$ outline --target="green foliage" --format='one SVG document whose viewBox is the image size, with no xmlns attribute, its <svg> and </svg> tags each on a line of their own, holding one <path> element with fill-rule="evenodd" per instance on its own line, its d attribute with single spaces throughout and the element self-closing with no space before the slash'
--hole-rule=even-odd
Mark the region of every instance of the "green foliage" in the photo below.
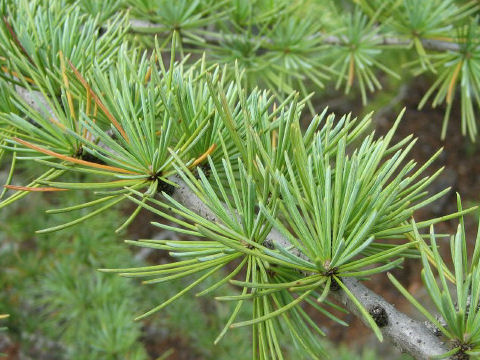
<svg viewBox="0 0 480 360">
<path fill-rule="evenodd" d="M 109 7 L 98 1 L 33 1 L 4 2 L 0 36 L 2 76 L 0 98 L 1 156 L 11 159 L 0 208 L 10 206 L 31 192 L 58 192 L 60 198 L 71 195 L 71 203 L 57 202 L 46 211 L 60 219 L 56 225 L 42 221 L 37 234 L 49 233 L 77 226 L 71 243 L 57 244 L 52 254 L 42 254 L 42 265 L 48 276 L 38 279 L 38 264 L 21 259 L 26 282 L 36 280 L 40 283 L 29 292 L 40 302 L 48 333 L 69 344 L 68 354 L 80 358 L 125 356 L 136 360 L 145 357 L 145 350 L 139 344 L 140 324 L 129 321 L 132 309 L 151 307 L 131 283 L 103 274 L 91 275 L 92 267 L 169 287 L 153 308 L 135 319 L 142 321 L 196 289 L 198 297 L 210 294 L 229 312 L 214 343 L 224 338 L 230 328 L 251 327 L 253 358 L 282 359 L 290 352 L 283 344 L 286 336 L 304 358 L 322 359 L 331 355 L 318 335 L 325 335 L 311 314 L 315 311 L 342 325 L 348 325 L 338 314 L 346 310 L 330 301 L 335 290 L 341 287 L 381 341 L 383 334 L 367 310 L 342 281 L 348 276 L 360 279 L 400 266 L 405 257 L 422 258 L 427 286 L 448 326 L 442 328 L 445 335 L 461 342 L 454 351 L 476 351 L 476 317 L 467 313 L 469 293 L 478 261 L 477 249 L 471 267 L 467 267 L 464 235 L 458 235 L 453 246 L 455 273 L 449 273 L 440 257 L 433 238 L 429 248 L 417 230 L 468 213 L 471 209 L 414 224 L 409 221 L 416 211 L 443 196 L 449 189 L 431 195 L 426 190 L 440 173 L 422 175 L 441 151 L 419 167 L 407 158 L 416 141 L 410 136 L 394 143 L 393 138 L 403 113 L 398 116 L 387 135 L 377 138 L 371 130 L 371 114 L 359 120 L 349 115 L 337 119 L 325 111 L 306 119 L 304 108 L 316 113 L 312 93 L 332 79 L 348 93 L 357 84 L 363 103 L 367 102 L 367 91 L 382 89 L 381 77 L 398 77 L 405 64 L 416 74 L 427 72 L 437 78 L 420 103 L 422 107 L 437 90 L 432 104 L 447 103 L 443 137 L 457 86 L 461 89 L 462 130 L 474 139 L 476 132 L 474 103 L 478 103 L 477 22 L 471 16 L 479 9 L 475 3 L 395 1 L 359 1 L 356 7 L 310 1 L 115 1 Z M 155 226 L 189 239 L 142 239 L 128 244 L 168 252 L 168 261 L 157 264 L 136 263 L 126 248 L 119 249 L 109 231 L 116 225 L 119 233 L 132 223 L 144 209 L 167 221 L 153 221 Z M 456 280 L 459 305 L 455 309 L 444 279 Z M 114 207 L 120 203 L 135 205 L 125 219 Z M 442 280 L 443 291 L 437 287 L 429 262 L 434 263 Z M 395 59 L 398 48 L 406 53 L 409 65 Z M 16 170 L 19 163 L 30 169 L 32 177 Z M 345 17 L 332 18 L 338 9 L 349 9 Z M 318 21 L 319 10 L 325 9 L 331 17 Z M 92 236 L 85 226 L 105 229 Z M 135 33 L 132 44 L 126 41 L 129 29 Z M 177 190 L 191 198 L 183 201 Z"/>
<path fill-rule="evenodd" d="M 244 86 L 251 88 L 259 85 L 268 87 L 278 96 L 282 97 L 296 89 L 306 96 L 313 91 L 320 95 L 333 80 L 337 88 L 344 84 L 347 94 L 355 87 L 359 89 L 364 105 L 367 100 L 367 90 L 371 92 L 383 89 L 381 78 L 386 75 L 396 78 L 405 73 L 404 67 L 410 68 L 416 77 L 423 71 L 433 76 L 434 89 L 446 79 L 442 72 L 455 73 L 448 86 L 448 96 L 442 95 L 433 102 L 433 106 L 445 101 L 447 106 L 442 137 L 446 137 L 446 126 L 456 89 L 460 88 L 461 93 L 462 133 L 469 135 L 474 142 L 476 136 L 475 105 L 477 101 L 475 93 L 479 85 L 478 66 L 462 66 L 462 77 L 458 77 L 456 62 L 439 60 L 453 55 L 450 53 L 472 54 L 477 47 L 476 41 L 463 30 L 464 26 L 470 24 L 472 34 L 477 32 L 478 22 L 473 19 L 479 8 L 475 1 L 436 0 L 414 1 L 387 1 L 365 0 L 355 1 L 359 5 L 352 7 L 346 2 L 298 0 L 294 2 L 274 1 L 261 1 L 215 2 L 215 7 L 210 7 L 210 0 L 192 2 L 187 6 L 185 2 L 167 4 L 161 1 L 145 2 L 132 8 L 132 17 L 141 21 L 134 23 L 133 29 L 140 34 L 154 34 L 162 39 L 163 43 L 168 42 L 177 30 L 181 54 L 202 53 L 206 50 L 208 64 L 230 64 L 236 61 L 245 73 Z M 154 45 L 147 35 L 138 37 L 142 44 Z M 465 44 L 471 43 L 471 51 L 464 51 Z M 419 105 L 423 106 L 431 93 L 433 88 Z M 310 111 L 315 114 L 313 103 L 309 102 Z M 475 62 L 474 56 L 467 55 L 469 62 Z M 234 73 L 230 70 L 229 79 L 234 78 Z M 411 68 L 411 62 L 418 65 Z"/>
<path fill-rule="evenodd" d="M 475 139 L 476 131 L 475 113 L 478 82 L 477 66 L 473 64 L 457 68 L 458 61 L 449 60 L 452 51 L 467 57 L 462 63 L 475 61 L 476 40 L 468 34 L 478 32 L 474 16 L 478 10 L 478 4 L 471 2 L 429 0 L 425 1 L 384 1 L 362 0 L 354 7 L 327 1 L 320 4 L 315 1 L 299 0 L 294 2 L 276 1 L 226 1 L 214 2 L 207 0 L 173 2 L 167 1 L 117 1 L 108 3 L 96 0 L 79 2 L 58 0 L 45 6 L 43 1 L 20 3 L 14 7 L 4 0 L 8 15 L 2 23 L 2 43 L 4 70 L 11 75 L 23 74 L 29 66 L 34 73 L 33 79 L 20 77 L 24 85 L 46 81 L 46 75 L 55 68 L 55 78 L 60 79 L 59 49 L 83 72 L 89 68 L 94 53 L 98 62 L 106 64 L 115 59 L 115 50 L 125 37 L 127 16 L 121 10 L 128 9 L 136 42 L 143 47 L 155 47 L 152 35 L 157 36 L 162 47 L 177 36 L 177 46 L 182 57 L 206 51 L 208 64 L 231 64 L 236 61 L 245 72 L 244 85 L 250 89 L 258 85 L 270 88 L 274 94 L 283 98 L 297 88 L 305 97 L 313 91 L 322 94 L 322 88 L 332 80 L 338 88 L 344 84 L 346 93 L 357 85 L 365 104 L 368 91 L 382 90 L 381 76 L 398 77 L 410 60 L 420 66 L 412 68 L 414 76 L 424 71 L 434 76 L 433 87 L 418 106 L 423 107 L 432 91 L 446 80 L 448 84 L 433 102 L 433 106 L 445 101 L 447 107 L 442 135 L 446 137 L 446 127 L 456 89 L 461 88 L 462 133 Z M 54 27 L 63 27 L 62 33 L 70 36 L 52 37 Z M 234 79 L 233 66 L 228 66 L 227 79 Z M 54 44 L 50 52 L 40 51 L 46 44 Z M 464 43 L 472 43 L 469 51 L 464 49 Z M 84 18 L 88 24 L 78 29 Z M 472 29 L 468 32 L 462 29 L 469 24 Z M 310 111 L 314 113 L 314 106 L 309 102 Z M 16 22 L 16 18 L 29 20 Z M 407 56 L 397 56 L 401 51 Z M 58 88 L 58 84 L 52 83 L 53 88 Z M 38 32 L 37 38 L 30 36 Z M 100 24 L 102 35 L 98 34 Z"/>
<path fill-rule="evenodd" d="M 457 50 L 432 56 L 433 64 L 438 73 L 438 78 L 421 100 L 419 106 L 422 107 L 436 91 L 432 104 L 434 106 L 442 103 L 446 103 L 446 110 L 442 130 L 442 137 L 445 138 L 451 110 L 455 96 L 455 88 L 458 82 L 461 86 L 460 92 L 461 114 L 461 127 L 463 135 L 469 134 L 470 138 L 474 141 L 477 134 L 476 114 L 475 113 L 474 104 L 480 104 L 480 93 L 478 83 L 478 75 L 477 71 L 480 65 L 480 54 L 477 42 L 479 30 L 475 20 L 463 28 L 458 29 L 459 46 Z"/>
<path fill-rule="evenodd" d="M 447 358 L 453 355 L 461 356 L 466 355 L 476 358 L 480 355 L 480 314 L 478 310 L 480 305 L 480 268 L 479 264 L 480 250 L 480 231 L 478 232 L 473 253 L 470 258 L 467 249 L 467 242 L 463 218 L 461 218 L 456 234 L 450 238 L 450 250 L 454 271 L 450 272 L 446 263 L 441 255 L 433 227 L 430 230 L 430 245 L 426 244 L 415 228 L 415 237 L 428 251 L 422 251 L 422 278 L 429 296 L 435 306 L 438 316 L 425 308 L 389 273 L 390 278 L 393 283 L 402 293 L 446 338 L 450 340 L 452 349 L 441 358 Z M 461 209 L 460 198 L 457 205 Z M 438 273 L 436 277 L 434 271 Z"/>
<path fill-rule="evenodd" d="M 61 64 L 61 58 L 62 54 L 83 71 L 87 70 L 93 62 L 105 69 L 114 58 L 128 26 L 122 16 L 116 16 L 103 24 L 105 32 L 101 37 L 98 32 L 100 27 L 98 19 L 82 15 L 80 9 L 76 6 L 68 6 L 62 1 L 49 2 L 45 5 L 42 0 L 29 1 L 17 1 L 15 6 L 6 6 L 4 1 L 2 6 L 6 9 L 3 13 L 0 29 L 0 48 L 2 52 L 0 63 L 4 72 L 2 76 L 13 82 L 18 82 L 26 87 L 36 86 L 44 91 L 52 92 L 58 95 L 63 72 Z"/>
<path fill-rule="evenodd" d="M 7 334 L 20 341 L 25 352 L 36 347 L 36 342 L 45 342 L 44 338 L 58 344 L 57 355 L 63 359 L 118 358 L 147 359 L 145 344 L 139 337 L 144 336 L 146 326 L 160 329 L 161 337 L 166 338 L 161 329 L 169 329 L 169 336 L 175 349 L 181 348 L 173 343 L 176 337 L 184 339 L 190 348 L 189 352 L 203 358 L 225 359 L 235 355 L 240 359 L 249 359 L 249 345 L 243 332 L 228 337 L 214 348 L 210 345 L 228 314 L 225 306 L 214 307 L 205 315 L 203 309 L 206 305 L 195 298 L 183 298 L 174 305 L 171 315 L 141 323 L 133 321 L 139 307 L 149 306 L 182 286 L 179 282 L 173 283 L 161 293 L 137 286 L 120 278 L 107 276 L 95 271 L 97 267 L 126 265 L 137 266 L 142 265 L 111 231 L 120 213 L 111 210 L 100 219 L 91 221 L 88 227 L 77 227 L 71 230 L 35 239 L 34 230 L 53 220 L 50 215 L 41 215 L 41 209 L 49 204 L 36 197 L 10 209 L 10 215 L 3 216 L 0 237 L 3 246 L 0 258 L 4 272 L 0 280 L 0 309 L 12 314 L 4 323 L 9 325 Z M 58 200 L 65 206 L 78 199 L 69 199 L 65 196 Z M 39 214 L 32 219 L 31 212 Z"/>
<path fill-rule="evenodd" d="M 349 14 L 345 17 L 343 35 L 342 33 L 340 46 L 336 50 L 336 60 L 331 66 L 339 68 L 339 75 L 336 85 L 337 89 L 345 81 L 345 92 L 348 93 L 351 89 L 355 78 L 358 79 L 363 104 L 365 105 L 367 101 L 366 89 L 373 91 L 382 89 L 382 86 L 376 74 L 377 69 L 399 79 L 399 75 L 380 62 L 378 58 L 382 51 L 381 46 L 382 40 L 378 33 L 382 30 L 374 23 L 377 17 L 373 17 L 369 22 L 366 16 L 357 9 L 353 14 Z"/>
<path fill-rule="evenodd" d="M 79 2 L 75 0 L 66 0 L 67 2 L 76 6 L 79 6 L 81 10 L 89 15 L 94 17 L 98 17 L 99 21 L 102 25 L 104 21 L 108 21 L 109 18 L 113 16 L 119 11 L 120 11 L 123 4 L 123 0 L 111 0 L 107 1 L 99 0 L 83 0 Z"/>
<path fill-rule="evenodd" d="M 346 326 L 331 310 L 342 310 L 327 299 L 334 284 L 344 289 L 381 340 L 381 332 L 367 311 L 343 285 L 341 278 L 346 276 L 363 277 L 399 266 L 404 256 L 415 256 L 410 240 L 388 245 L 378 239 L 401 238 L 413 228 L 405 223 L 415 210 L 442 196 L 448 189 L 430 197 L 423 191 L 439 173 L 417 180 L 435 157 L 408 177 L 416 163 L 408 162 L 393 176 L 415 142 L 407 138 L 394 145 L 390 143 L 401 116 L 384 139 L 374 140 L 373 134 L 367 135 L 350 156 L 345 148 L 364 135 L 371 117 L 358 121 L 344 116 L 334 126 L 334 116 L 316 115 L 303 135 L 300 129 L 301 110 L 306 105 L 293 94 L 282 102 L 260 90 L 246 91 L 240 66 L 234 68 L 234 82 L 216 67 L 208 67 L 203 59 L 185 69 L 183 62 L 175 63 L 175 51 L 171 52 L 170 69 L 165 68 L 158 43 L 150 58 L 124 46 L 118 63 L 106 71 L 97 63 L 85 76 L 71 63 L 69 72 L 63 65 L 61 101 L 50 92 L 56 120 L 18 98 L 18 110 L 29 115 L 29 119 L 15 114 L 3 114 L 2 120 L 15 130 L 6 135 L 6 148 L 19 154 L 18 160 L 35 161 L 48 169 L 27 187 L 9 187 L 23 194 L 29 191 L 78 190 L 96 190 L 97 199 L 48 211 L 52 213 L 80 212 L 74 220 L 38 231 L 42 233 L 65 229 L 105 212 L 126 198 L 139 205 L 117 231 L 129 224 L 145 208 L 175 223 L 177 227 L 155 223 L 161 227 L 200 238 L 191 242 L 162 240 L 142 241 L 133 244 L 169 251 L 178 261 L 166 264 L 115 270 L 125 276 L 147 277 L 146 284 L 157 284 L 196 274 L 196 279 L 161 304 L 136 319 L 141 319 L 162 309 L 226 267 L 235 269 L 200 294 L 206 294 L 229 282 L 241 287 L 241 295 L 218 296 L 219 301 L 234 301 L 235 307 L 217 341 L 231 328 L 253 325 L 253 353 L 260 358 L 284 358 L 279 334 L 287 332 L 296 346 L 312 358 L 325 357 L 326 353 L 316 335 L 324 333 L 301 306 L 305 302 L 326 316 Z M 174 199 L 167 184 L 178 186 L 172 175 L 179 176 L 215 217 L 204 216 Z M 274 226 L 290 243 L 291 249 L 286 249 L 267 237 Z M 235 321 L 246 299 L 253 302 L 250 320 Z M 72 96 L 69 85 L 75 81 L 85 88 Z M 425 226 L 457 215 L 421 222 Z M 2 203 L 8 205 L 21 197 L 13 195 Z M 72 177 L 71 172 L 78 172 L 89 177 Z M 52 180 L 60 176 L 72 181 Z M 98 107 L 98 112 L 92 111 L 92 102 Z M 98 287 L 96 282 L 85 287 Z"/>
<path fill-rule="evenodd" d="M 1 236 L 4 250 L 1 255 L 1 260 L 5 273 L 1 280 L 3 292 L 1 298 L 2 308 L 9 308 L 11 315 L 9 330 L 21 337 L 28 337 L 29 333 L 36 334 L 40 333 L 53 341 L 60 341 L 62 348 L 62 358 L 87 359 L 91 357 L 113 359 L 122 354 L 131 359 L 146 359 L 145 351 L 139 341 L 140 325 L 131 321 L 133 314 L 132 308 L 139 298 L 139 294 L 131 284 L 99 276 L 94 273 L 94 267 L 114 261 L 131 261 L 130 253 L 117 244 L 110 231 L 98 231 L 93 233 L 87 229 L 79 229 L 75 232 L 54 237 L 32 240 L 32 233 L 35 226 L 45 222 L 45 217 L 36 217 L 33 222 L 30 215 L 20 208 L 9 217 L 3 217 Z M 102 219 L 101 225 L 111 223 L 115 215 Z M 33 202 L 29 210 L 38 211 Z M 99 229 L 99 224 L 91 223 Z"/>
</svg>

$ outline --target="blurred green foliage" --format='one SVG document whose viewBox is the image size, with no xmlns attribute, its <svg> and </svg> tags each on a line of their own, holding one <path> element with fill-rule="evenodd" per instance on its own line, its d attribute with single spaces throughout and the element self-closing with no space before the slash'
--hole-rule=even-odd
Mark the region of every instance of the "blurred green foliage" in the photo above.
<svg viewBox="0 0 480 360">
<path fill-rule="evenodd" d="M 183 284 L 175 283 L 161 293 L 153 288 L 137 286 L 133 283 L 112 275 L 102 274 L 95 270 L 100 267 L 125 265 L 140 266 L 143 262 L 135 258 L 121 240 L 122 236 L 115 236 L 112 231 L 120 214 L 112 211 L 84 226 L 79 226 L 47 236 L 33 233 L 46 224 L 55 221 L 51 215 L 47 215 L 42 211 L 51 199 L 37 195 L 30 197 L 28 201 L 21 201 L 1 214 L 0 229 L 0 260 L 3 274 L 0 278 L 0 312 L 11 314 L 3 322 L 8 328 L 7 334 L 20 344 L 21 350 L 27 353 L 41 344 L 55 343 L 59 359 L 148 359 L 145 343 L 149 340 L 143 338 L 148 328 L 156 328 L 163 333 L 164 341 L 171 341 L 172 346 L 177 346 L 176 339 L 180 338 L 188 345 L 195 357 L 208 359 L 249 358 L 250 345 L 241 330 L 232 334 L 216 347 L 210 346 L 228 313 L 228 309 L 218 307 L 205 310 L 205 303 L 195 298 L 183 298 L 173 305 L 168 316 L 142 323 L 133 321 L 139 309 L 146 308 L 175 292 Z M 55 200 L 66 205 L 76 201 L 75 196 L 84 198 L 86 194 L 76 193 Z M 44 349 L 48 358 L 48 345 L 44 345 Z"/>
</svg>

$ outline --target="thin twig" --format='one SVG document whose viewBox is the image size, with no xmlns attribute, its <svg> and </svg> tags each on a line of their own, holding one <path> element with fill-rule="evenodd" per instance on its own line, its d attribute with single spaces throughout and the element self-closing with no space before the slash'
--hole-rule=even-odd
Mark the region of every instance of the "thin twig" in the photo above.
<svg viewBox="0 0 480 360">
<path fill-rule="evenodd" d="M 425 49 L 436 51 L 459 51 L 461 48 L 459 44 L 455 42 L 450 42 L 442 40 L 430 39 L 421 39 L 422 44 Z M 379 45 L 405 47 L 409 47 L 414 43 L 409 39 L 404 39 L 397 37 L 381 35 L 378 35 L 373 38 L 378 41 Z M 202 38 L 208 42 L 217 43 L 223 40 L 245 39 L 245 36 L 241 34 L 226 34 L 209 32 L 208 34 L 202 34 Z M 308 39 L 321 38 L 323 43 L 329 45 L 343 45 L 347 42 L 340 36 L 328 35 L 321 32 L 308 36 Z M 133 32 L 141 32 L 142 29 L 162 28 L 158 25 L 144 20 L 134 19 L 130 19 L 130 25 Z M 253 42 L 261 41 L 265 43 L 272 43 L 272 40 L 266 37 L 265 36 L 251 38 Z M 166 28 L 163 32 L 168 31 Z"/>
</svg>

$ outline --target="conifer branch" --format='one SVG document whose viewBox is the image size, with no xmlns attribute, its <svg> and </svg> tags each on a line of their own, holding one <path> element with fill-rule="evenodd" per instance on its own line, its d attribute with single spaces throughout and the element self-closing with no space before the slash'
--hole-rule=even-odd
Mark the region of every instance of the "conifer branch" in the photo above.
<svg viewBox="0 0 480 360">
<path fill-rule="evenodd" d="M 388 319 L 388 324 L 381 328 L 383 335 L 387 338 L 403 353 L 408 353 L 416 359 L 426 359 L 443 354 L 448 351 L 446 344 L 421 322 L 415 320 L 398 310 L 391 304 L 382 297 L 369 289 L 358 280 L 354 278 L 343 278 L 342 281 L 347 286 L 349 291 L 355 296 L 366 309 L 384 309 Z M 367 325 L 367 324 L 360 315 L 358 309 L 344 291 L 340 290 L 333 294 L 346 308 L 357 316 Z"/>
<path fill-rule="evenodd" d="M 403 352 L 407 353 L 418 359 L 428 359 L 436 355 L 440 355 L 448 351 L 444 343 L 431 331 L 422 323 L 411 318 L 398 310 L 391 304 L 382 297 L 369 289 L 358 280 L 354 278 L 344 278 L 342 280 L 350 292 L 355 296 L 366 309 L 370 310 L 374 308 L 380 309 L 384 309 L 388 320 L 387 325 L 381 327 L 382 334 L 386 337 L 397 347 Z M 178 176 L 174 176 L 169 179 L 178 185 L 172 197 L 177 201 L 199 215 L 215 222 L 218 218 Z M 360 318 L 366 323 L 357 307 L 343 290 L 339 290 L 330 293 L 350 311 Z M 267 237 L 266 241 L 273 248 L 273 244 L 286 248 L 291 248 L 291 243 L 274 229 Z"/>
<path fill-rule="evenodd" d="M 460 45 L 456 42 L 451 42 L 443 40 L 431 39 L 426 39 L 420 39 L 424 48 L 429 50 L 442 52 L 451 51 L 460 51 Z M 379 45 L 409 47 L 413 45 L 413 41 L 393 36 L 377 35 L 373 39 L 378 40 Z M 319 33 L 309 36 L 308 40 L 316 38 L 322 38 L 323 43 L 329 45 L 341 45 L 345 43 L 341 36 L 327 35 L 324 33 Z M 139 29 L 147 29 L 158 28 L 158 25 L 148 21 L 136 19 L 130 19 L 130 25 L 133 32 L 143 32 Z M 208 42 L 217 43 L 225 36 L 231 39 L 244 39 L 245 35 L 239 34 L 217 35 L 219 36 L 205 34 L 201 37 Z M 273 41 L 264 36 L 263 36 L 259 38 L 266 43 L 270 43 Z M 258 41 L 257 37 L 254 41 Z"/>
<path fill-rule="evenodd" d="M 430 39 L 421 39 L 421 42 L 424 48 L 430 50 L 443 52 L 446 51 L 457 51 L 460 49 L 460 45 L 455 42 L 450 42 L 442 40 Z M 408 47 L 413 45 L 413 40 L 407 40 L 396 37 L 382 35 L 378 35 L 373 38 L 379 41 L 379 45 L 390 46 L 401 46 Z M 344 43 L 341 37 L 330 35 L 326 36 L 322 34 L 318 34 L 317 36 L 323 37 L 323 43 L 331 45 L 340 45 Z"/>
<path fill-rule="evenodd" d="M 129 277 L 147 277 L 146 285 L 192 276 L 198 278 L 153 309 L 137 317 L 137 321 L 159 311 L 233 263 L 237 269 L 196 295 L 203 296 L 228 283 L 243 288 L 242 293 L 215 297 L 219 301 L 234 301 L 238 304 L 215 343 L 231 328 L 253 326 L 253 353 L 266 360 L 284 351 L 276 336 L 287 328 L 298 349 L 316 359 L 328 357 L 323 344 L 315 336 L 325 334 L 300 305 L 308 303 L 341 325 L 349 325 L 323 306 L 354 314 L 382 341 L 384 336 L 400 350 L 418 359 L 475 356 L 480 353 L 480 321 L 473 309 L 479 309 L 480 245 L 474 249 L 471 266 L 468 261 L 463 215 L 474 209 L 463 210 L 458 197 L 458 213 L 418 223 L 420 229 L 431 225 L 429 246 L 410 217 L 418 208 L 427 206 L 450 190 L 445 189 L 431 196 L 426 189 L 442 170 L 420 179 L 420 175 L 439 156 L 441 149 L 417 170 L 415 161 L 404 162 L 415 141 L 409 137 L 390 145 L 403 111 L 385 137 L 363 136 L 371 116 L 359 122 L 347 115 L 335 123 L 333 114 L 322 123 L 326 111 L 314 116 L 306 131 L 302 131 L 300 113 L 306 105 L 316 114 L 306 82 L 320 89 L 335 76 L 337 89 L 344 86 L 346 94 L 357 85 L 364 105 L 369 92 L 382 89 L 382 73 L 401 80 L 393 65 L 380 57 L 406 51 L 414 77 L 427 71 L 439 75 L 420 102 L 419 109 L 432 98 L 432 106 L 447 104 L 442 132 L 444 136 L 457 89 L 461 89 L 462 134 L 477 135 L 476 108 L 480 101 L 477 71 L 480 63 L 478 19 L 466 19 L 480 9 L 473 1 L 457 8 L 453 0 L 416 5 L 414 1 L 384 14 L 357 8 L 335 23 L 318 23 L 313 9 L 297 13 L 276 5 L 264 12 L 253 8 L 227 8 L 228 1 L 211 4 L 182 0 L 172 5 L 167 1 L 157 10 L 132 3 L 133 19 L 120 10 L 124 3 L 108 8 L 74 9 L 74 5 L 57 17 L 64 3 L 41 10 L 32 17 L 27 0 L 21 0 L 18 13 L 10 7 L 0 23 L 1 70 L 4 74 L 0 90 L 2 130 L 0 158 L 5 150 L 12 153 L 12 164 L 1 197 L 10 189 L 16 193 L 0 203 L 0 209 L 33 191 L 95 190 L 101 198 L 47 212 L 58 214 L 86 208 L 89 212 L 63 224 L 38 231 L 44 233 L 68 228 L 108 210 L 127 198 L 138 206 L 116 232 L 128 227 L 143 208 L 171 223 L 152 222 L 153 226 L 195 237 L 191 239 L 126 240 L 127 244 L 170 252 L 175 261 L 156 266 L 99 270 Z M 422 280 L 442 322 L 419 303 L 389 272 L 388 279 L 429 321 L 422 323 L 397 310 L 395 305 L 364 285 L 364 278 L 398 267 L 405 258 L 420 256 L 423 266 Z M 450 242 L 455 271 L 450 273 L 437 248 L 432 224 L 455 217 L 461 217 L 458 233 Z M 34 161 L 51 168 L 26 186 L 11 185 L 16 159 Z M 89 182 L 80 177 L 67 181 L 51 181 L 70 170 L 113 180 Z M 135 39 L 155 52 L 149 60 L 144 48 L 123 43 L 127 32 L 148 35 Z M 235 318 L 248 298 L 253 306 L 253 318 L 239 321 Z M 191 69 L 185 49 L 195 54 L 208 51 Z M 163 49 L 171 41 L 169 70 L 163 61 Z M 350 156 L 349 146 L 362 137 L 362 145 Z M 455 283 L 456 294 L 449 288 L 446 279 Z M 383 239 L 398 239 L 399 243 L 383 243 Z M 302 102 L 294 95 L 295 88 L 302 94 Z M 175 62 L 177 48 L 183 61 Z M 39 53 L 46 43 L 49 51 Z M 66 71 L 74 73 L 71 83 Z M 235 67 L 227 67 L 235 59 Z"/>
<path fill-rule="evenodd" d="M 398 310 L 381 296 L 369 289 L 358 280 L 354 278 L 343 278 L 343 282 L 350 292 L 359 300 L 363 307 L 369 310 L 373 308 L 384 309 L 388 320 L 387 325 L 381 327 L 382 334 L 402 351 L 407 353 L 418 359 L 428 359 L 433 356 L 442 354 L 448 351 L 441 339 L 437 336 L 422 323 L 411 318 Z M 172 197 L 181 204 L 203 217 L 214 222 L 219 221 L 217 217 L 187 185 L 177 174 L 168 179 L 177 185 Z M 37 92 L 32 92 L 17 85 L 16 89 L 17 94 L 34 108 L 39 108 L 52 114 L 54 113 L 41 93 Z M 273 248 L 277 246 L 289 249 L 299 256 L 299 252 L 291 249 L 291 244 L 276 229 L 272 229 L 266 239 L 266 246 Z M 368 325 L 351 299 L 343 290 L 331 292 L 339 302 Z"/>
</svg>

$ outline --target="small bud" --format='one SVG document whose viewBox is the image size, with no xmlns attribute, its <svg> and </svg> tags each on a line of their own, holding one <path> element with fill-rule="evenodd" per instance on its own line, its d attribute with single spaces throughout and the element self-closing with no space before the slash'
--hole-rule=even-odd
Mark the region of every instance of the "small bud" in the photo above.
<svg viewBox="0 0 480 360">
<path fill-rule="evenodd" d="M 377 325 L 377 326 L 382 327 L 388 325 L 388 316 L 384 308 L 379 305 L 373 305 L 369 310 L 369 314 L 370 314 Z"/>
</svg>

